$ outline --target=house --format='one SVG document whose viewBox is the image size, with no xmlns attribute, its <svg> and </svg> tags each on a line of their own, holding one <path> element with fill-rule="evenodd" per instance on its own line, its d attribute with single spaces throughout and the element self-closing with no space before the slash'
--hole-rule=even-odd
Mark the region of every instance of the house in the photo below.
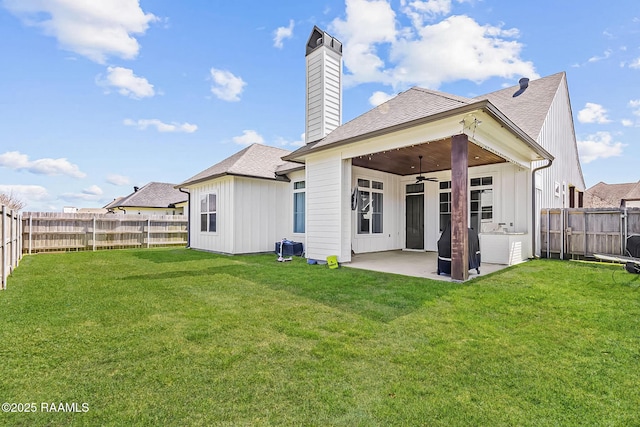
<svg viewBox="0 0 640 427">
<path fill-rule="evenodd" d="M 133 214 L 158 215 L 183 215 L 187 207 L 188 194 L 185 193 L 175 188 L 175 184 L 156 182 L 151 182 L 142 187 L 134 187 L 134 191 L 130 194 L 116 199 L 103 208 L 112 213 Z"/>
<path fill-rule="evenodd" d="M 191 195 L 191 248 L 230 253 L 272 251 L 274 242 L 282 237 L 303 241 L 307 258 L 322 260 L 335 254 L 342 263 L 351 261 L 352 253 L 398 250 L 435 251 L 440 232 L 449 221 L 452 229 L 452 279 L 466 280 L 467 226 L 479 232 L 483 261 L 510 264 L 528 259 L 539 253 L 539 209 L 579 205 L 585 187 L 578 156 L 566 76 L 564 72 L 535 80 L 521 79 L 519 85 L 473 98 L 465 97 L 414 87 L 348 122 L 341 124 L 342 43 L 315 26 L 306 44 L 307 84 L 306 115 L 306 146 L 278 158 L 276 149 L 255 145 L 244 150 L 177 186 Z"/>
<path fill-rule="evenodd" d="M 187 190 L 190 196 L 189 229 L 189 247 L 223 253 L 237 254 L 272 251 L 276 242 L 285 237 L 300 240 L 304 240 L 304 198 L 296 198 L 295 193 L 304 196 L 304 187 L 298 183 L 304 182 L 304 165 L 281 160 L 289 151 L 259 144 L 253 144 L 181 183 L 178 187 Z M 294 214 L 294 206 L 301 215 Z"/>
<path fill-rule="evenodd" d="M 640 207 L 640 181 L 634 183 L 608 184 L 600 182 L 586 190 L 584 196 L 584 207 L 593 208 L 635 208 Z"/>
</svg>

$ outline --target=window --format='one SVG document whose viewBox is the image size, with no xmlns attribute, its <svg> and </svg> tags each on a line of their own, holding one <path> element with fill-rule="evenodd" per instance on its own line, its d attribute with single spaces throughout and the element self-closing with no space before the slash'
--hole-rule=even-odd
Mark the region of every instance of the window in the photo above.
<svg viewBox="0 0 640 427">
<path fill-rule="evenodd" d="M 476 178 L 471 180 L 471 204 L 470 209 L 471 221 L 470 226 L 478 232 L 482 232 L 482 224 L 493 222 L 493 200 L 492 177 L 484 177 L 482 178 Z"/>
<path fill-rule="evenodd" d="M 372 181 L 364 179 L 358 179 L 359 200 L 358 201 L 358 220 L 357 229 L 358 234 L 379 234 L 383 232 L 383 183 L 378 181 Z"/>
<path fill-rule="evenodd" d="M 217 232 L 217 198 L 216 194 L 206 194 L 201 199 L 201 232 Z"/>
<path fill-rule="evenodd" d="M 305 195 L 306 197 L 305 188 L 306 188 L 305 181 L 298 181 L 293 184 L 294 191 L 293 196 L 293 221 L 294 225 L 293 232 L 296 233 L 305 233 Z"/>
<path fill-rule="evenodd" d="M 493 191 L 492 187 L 493 181 L 493 177 L 488 177 L 474 178 L 470 180 L 470 227 L 475 229 L 478 233 L 482 231 L 482 224 L 493 222 Z M 442 232 L 446 226 L 451 220 L 451 211 L 452 207 L 451 198 L 451 181 L 440 182 L 439 208 L 440 224 L 440 231 Z"/>
<path fill-rule="evenodd" d="M 410 184 L 406 185 L 406 193 L 409 194 L 423 193 L 424 191 L 424 186 L 423 182 L 418 184 Z"/>
<path fill-rule="evenodd" d="M 440 191 L 439 198 L 439 222 L 440 232 L 444 231 L 447 225 L 451 220 L 451 181 L 439 182 Z"/>
</svg>

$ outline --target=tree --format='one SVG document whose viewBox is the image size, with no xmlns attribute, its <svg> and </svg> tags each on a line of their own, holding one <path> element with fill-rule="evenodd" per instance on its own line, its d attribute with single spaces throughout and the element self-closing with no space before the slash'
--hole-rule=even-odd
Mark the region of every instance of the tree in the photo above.
<svg viewBox="0 0 640 427">
<path fill-rule="evenodd" d="M 4 205 L 8 207 L 8 209 L 12 209 L 16 211 L 19 211 L 26 206 L 26 203 L 19 199 L 11 193 L 8 194 L 4 193 L 0 193 L 0 205 Z"/>
</svg>

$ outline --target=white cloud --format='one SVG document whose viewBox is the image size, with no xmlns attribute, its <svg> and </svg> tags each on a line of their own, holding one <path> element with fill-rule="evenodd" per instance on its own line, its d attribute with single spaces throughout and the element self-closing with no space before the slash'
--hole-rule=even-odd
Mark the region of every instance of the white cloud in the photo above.
<svg viewBox="0 0 640 427">
<path fill-rule="evenodd" d="M 609 58 L 611 56 L 612 52 L 611 50 L 606 50 L 603 54 L 602 56 L 594 56 L 588 59 L 588 62 L 592 63 L 594 62 L 598 62 L 605 59 Z"/>
<path fill-rule="evenodd" d="M 129 185 L 131 180 L 127 177 L 122 175 L 116 174 L 109 174 L 106 179 L 107 182 L 113 185 L 120 186 Z"/>
<path fill-rule="evenodd" d="M 0 185 L 0 193 L 8 194 L 12 195 L 18 199 L 28 203 L 31 201 L 40 201 L 49 199 L 50 197 L 47 191 L 44 187 L 36 185 Z"/>
<path fill-rule="evenodd" d="M 114 87 L 121 95 L 136 99 L 146 98 L 155 96 L 154 85 L 150 84 L 146 78 L 136 76 L 131 69 L 120 67 L 107 67 L 107 76 L 103 79 L 101 75 L 96 78 L 96 81 L 99 85 L 107 87 Z"/>
<path fill-rule="evenodd" d="M 344 43 L 345 77 L 345 86 L 365 83 L 383 83 L 400 90 L 413 84 L 437 89 L 442 83 L 464 79 L 479 82 L 495 77 L 511 78 L 523 76 L 533 79 L 539 77 L 532 62 L 521 59 L 520 55 L 523 45 L 515 39 L 519 36 L 519 29 L 506 29 L 501 26 L 481 25 L 470 17 L 462 15 L 452 16 L 431 25 L 423 25 L 424 20 L 449 13 L 452 1 L 402 1 L 403 12 L 412 18 L 412 26 L 402 27 L 389 3 L 383 0 L 346 0 L 346 19 L 335 19 L 329 28 Z"/>
<path fill-rule="evenodd" d="M 396 96 L 395 94 L 391 94 L 380 91 L 375 91 L 369 99 L 369 103 L 373 106 L 377 106 L 395 97 Z"/>
<path fill-rule="evenodd" d="M 136 127 L 140 130 L 144 130 L 151 126 L 155 127 L 158 132 L 166 133 L 169 132 L 177 132 L 192 133 L 199 129 L 197 125 L 188 123 L 186 122 L 181 124 L 174 122 L 170 123 L 165 123 L 157 119 L 140 119 L 136 121 L 131 119 L 126 119 L 122 122 L 128 126 L 132 126 Z"/>
<path fill-rule="evenodd" d="M 66 158 L 53 159 L 49 158 L 38 159 L 33 161 L 29 160 L 28 156 L 17 151 L 12 151 L 0 155 L 0 167 L 4 167 L 15 170 L 24 170 L 36 174 L 52 176 L 59 175 L 65 175 L 77 178 L 83 178 L 87 175 L 79 170 L 78 166 L 69 162 Z"/>
<path fill-rule="evenodd" d="M 233 142 L 242 145 L 250 145 L 255 143 L 264 144 L 264 138 L 254 130 L 244 130 L 242 136 L 236 136 L 232 138 Z"/>
<path fill-rule="evenodd" d="M 115 56 L 125 59 L 132 59 L 137 57 L 140 47 L 135 35 L 143 35 L 151 23 L 159 19 L 152 14 L 143 12 L 138 0 L 89 1 L 83 0 L 5 0 L 3 5 L 14 14 L 22 18 L 26 25 L 40 27 L 45 34 L 56 38 L 61 48 L 77 53 L 99 63 L 105 63 L 108 56 Z"/>
<path fill-rule="evenodd" d="M 450 0 L 435 0 L 417 1 L 419 0 L 411 1 L 401 0 L 402 10 L 403 13 L 410 17 L 415 27 L 422 26 L 425 20 L 431 21 L 441 15 L 446 15 L 450 13 L 452 1 Z"/>
<path fill-rule="evenodd" d="M 597 104 L 588 102 L 583 109 L 578 112 L 578 121 L 582 123 L 594 123 L 603 124 L 611 122 L 607 117 L 607 110 L 602 107 L 602 105 Z"/>
<path fill-rule="evenodd" d="M 295 24 L 293 20 L 289 20 L 289 27 L 279 27 L 275 30 L 274 35 L 274 47 L 282 49 L 283 47 L 283 40 L 292 38 L 294 26 Z"/>
<path fill-rule="evenodd" d="M 63 193 L 58 196 L 61 199 L 68 202 L 87 201 L 96 201 L 100 200 L 100 196 L 86 193 L 84 191 L 81 193 Z"/>
<path fill-rule="evenodd" d="M 305 133 L 300 134 L 300 139 L 294 141 L 290 141 L 286 139 L 281 137 L 277 138 L 277 141 L 278 145 L 285 146 L 300 147 L 305 145 Z"/>
<path fill-rule="evenodd" d="M 103 190 L 98 186 L 96 185 L 92 185 L 82 191 L 83 194 L 95 196 L 99 196 L 103 194 Z"/>
<path fill-rule="evenodd" d="M 240 95 L 247 83 L 242 80 L 242 78 L 235 76 L 231 72 L 224 70 L 220 70 L 215 68 L 211 68 L 210 73 L 213 80 L 213 84 L 210 91 L 220 99 L 227 101 L 240 101 Z"/>
<path fill-rule="evenodd" d="M 581 161 L 586 164 L 598 159 L 612 157 L 616 157 L 622 155 L 623 148 L 627 145 L 620 142 L 613 142 L 613 136 L 608 132 L 598 132 L 595 134 L 589 135 L 586 140 L 577 141 L 577 144 Z"/>
<path fill-rule="evenodd" d="M 632 110 L 632 114 L 638 118 L 634 120 L 628 119 L 624 119 L 621 121 L 623 126 L 628 127 L 634 127 L 632 126 L 640 127 L 640 99 L 636 100 L 630 100 L 628 105 Z"/>
<path fill-rule="evenodd" d="M 636 69 L 640 69 L 640 58 L 636 58 L 638 59 L 633 60 L 629 65 L 630 68 Z"/>
</svg>

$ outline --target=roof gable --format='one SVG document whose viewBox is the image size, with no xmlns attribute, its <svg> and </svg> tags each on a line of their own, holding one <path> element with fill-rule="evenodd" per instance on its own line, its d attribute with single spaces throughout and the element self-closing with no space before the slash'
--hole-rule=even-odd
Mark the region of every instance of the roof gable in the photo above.
<svg viewBox="0 0 640 427">
<path fill-rule="evenodd" d="M 226 175 L 245 176 L 250 177 L 277 180 L 276 171 L 287 165 L 298 167 L 299 164 L 282 160 L 282 157 L 290 154 L 290 151 L 261 144 L 253 144 L 238 152 L 181 183 L 178 187 L 182 187 Z"/>
<path fill-rule="evenodd" d="M 337 128 L 324 138 L 318 141 L 311 143 L 295 152 L 297 154 L 312 149 L 318 149 L 342 141 L 366 135 L 378 131 L 390 128 L 461 107 L 474 103 L 471 99 L 422 88 L 414 87 L 400 94 Z"/>
</svg>

